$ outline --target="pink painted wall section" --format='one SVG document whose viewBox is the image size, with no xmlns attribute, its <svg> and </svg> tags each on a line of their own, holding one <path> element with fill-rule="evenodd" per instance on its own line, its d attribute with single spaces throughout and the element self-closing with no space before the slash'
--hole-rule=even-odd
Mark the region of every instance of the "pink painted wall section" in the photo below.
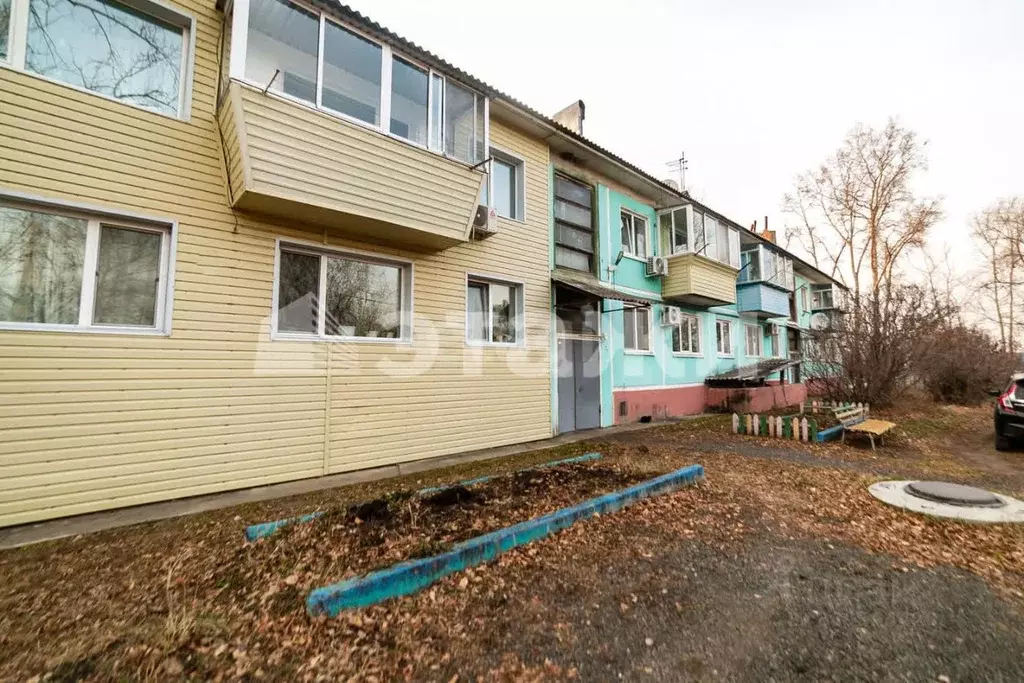
<svg viewBox="0 0 1024 683">
<path fill-rule="evenodd" d="M 741 388 L 707 388 L 707 409 L 727 412 L 754 413 L 766 412 L 774 408 L 798 405 L 807 399 L 807 387 L 803 384 L 776 384 L 761 387 Z"/>
<path fill-rule="evenodd" d="M 704 384 L 696 386 L 620 391 L 613 391 L 613 400 L 616 424 L 635 422 L 647 415 L 656 420 L 671 417 L 704 413 L 707 396 L 707 388 Z M 622 402 L 626 402 L 626 413 L 623 417 L 621 409 Z"/>
</svg>

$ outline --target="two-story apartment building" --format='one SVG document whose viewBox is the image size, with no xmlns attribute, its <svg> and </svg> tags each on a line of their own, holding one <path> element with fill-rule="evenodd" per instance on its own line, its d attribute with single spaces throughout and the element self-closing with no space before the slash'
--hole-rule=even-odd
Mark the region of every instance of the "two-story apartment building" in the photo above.
<svg viewBox="0 0 1024 683">
<path fill-rule="evenodd" d="M 742 360 L 736 280 L 747 239 L 737 226 L 581 136 L 579 127 L 559 124 L 339 4 L 307 0 L 0 0 L 0 79 L 0 526 L 387 465 L 540 438 L 635 417 L 623 398 L 691 385 Z M 647 277 L 644 254 L 669 257 L 666 277 Z M 681 322 L 660 326 L 664 303 L 685 307 Z"/>
<path fill-rule="evenodd" d="M 223 6 L 212 0 L 13 0 L 0 35 L 0 526 L 370 467 L 551 436 L 550 136 L 573 137 L 554 123 L 357 14 L 333 3 L 241 0 Z"/>
<path fill-rule="evenodd" d="M 557 383 L 553 387 L 556 431 L 564 431 L 698 413 L 721 404 L 733 388 L 745 388 L 744 395 L 764 393 L 773 401 L 798 403 L 806 397 L 800 360 L 805 336 L 815 311 L 833 308 L 823 293 L 838 286 L 832 279 L 775 244 L 774 234 L 746 229 L 708 207 L 656 181 L 632 187 L 553 157 L 556 174 L 554 230 Z"/>
</svg>

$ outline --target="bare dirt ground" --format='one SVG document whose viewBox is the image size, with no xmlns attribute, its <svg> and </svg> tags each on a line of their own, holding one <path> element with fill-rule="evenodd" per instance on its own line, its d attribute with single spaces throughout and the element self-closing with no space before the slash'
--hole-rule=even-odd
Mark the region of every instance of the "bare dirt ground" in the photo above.
<svg viewBox="0 0 1024 683">
<path fill-rule="evenodd" d="M 1018 496 L 1024 491 L 1024 453 L 999 454 L 992 448 L 990 410 L 928 407 L 894 414 L 901 427 L 886 447 L 873 454 L 865 445 L 807 445 L 730 435 L 726 417 L 704 418 L 508 459 L 161 522 L 0 552 L 0 680 L 485 680 L 801 680 L 1024 680 L 1024 529 L 1008 525 L 978 526 L 926 518 L 885 506 L 868 495 L 865 486 L 882 478 L 936 478 L 977 484 Z M 436 552 L 454 542 L 695 462 L 705 466 L 707 482 L 582 524 L 410 596 L 330 619 L 306 617 L 303 600 L 311 588 L 410 557 Z M 544 473 L 506 477 L 472 489 L 475 496 L 428 504 L 400 491 L 519 467 L 590 450 L 606 454 L 600 463 L 564 467 Z M 329 510 L 327 518 L 250 545 L 241 537 L 245 525 L 316 509 Z"/>
</svg>

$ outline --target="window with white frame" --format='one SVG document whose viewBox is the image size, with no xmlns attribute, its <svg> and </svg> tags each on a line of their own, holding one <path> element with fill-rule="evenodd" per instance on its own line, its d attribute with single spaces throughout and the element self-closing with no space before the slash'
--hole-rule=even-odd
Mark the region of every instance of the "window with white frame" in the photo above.
<svg viewBox="0 0 1024 683">
<path fill-rule="evenodd" d="M 232 56 L 244 57 L 244 63 L 231 66 L 231 76 L 372 126 L 386 133 L 471 165 L 485 159 L 487 106 L 485 97 L 406 57 L 393 52 L 389 46 L 365 36 L 325 14 L 286 0 L 251 0 L 236 6 L 232 24 L 246 26 L 247 40 L 238 50 L 232 49 Z"/>
<path fill-rule="evenodd" d="M 647 307 L 631 307 L 623 309 L 624 340 L 624 348 L 631 351 L 646 352 L 651 351 L 650 336 L 650 315 L 651 309 Z"/>
<path fill-rule="evenodd" d="M 718 319 L 716 322 L 716 338 L 717 354 L 724 356 L 733 356 L 732 337 L 732 325 L 731 321 Z"/>
<path fill-rule="evenodd" d="M 781 340 L 780 336 L 781 334 L 779 325 L 770 325 L 768 331 L 767 337 L 768 343 L 768 354 L 770 357 L 777 358 L 781 356 Z"/>
<path fill-rule="evenodd" d="M 140 107 L 172 116 L 185 116 L 187 112 L 188 70 L 193 22 L 191 17 L 151 0 L 0 0 L 0 58 L 15 68 Z"/>
<path fill-rule="evenodd" d="M 745 352 L 748 357 L 759 357 L 761 354 L 762 331 L 760 325 L 745 325 Z"/>
<path fill-rule="evenodd" d="M 697 316 L 687 315 L 683 315 L 680 324 L 672 328 L 672 348 L 674 353 L 699 355 L 701 352 L 701 342 L 700 321 Z"/>
<path fill-rule="evenodd" d="M 690 252 L 701 255 L 738 269 L 741 267 L 740 245 L 740 234 L 737 229 L 723 221 L 690 205 L 667 210 L 659 213 L 658 225 L 662 244 L 668 244 L 672 254 Z"/>
<path fill-rule="evenodd" d="M 799 289 L 800 295 L 800 312 L 805 313 L 809 311 L 808 298 L 807 291 L 807 286 L 805 285 Z"/>
<path fill-rule="evenodd" d="M 280 244 L 276 289 L 275 333 L 291 336 L 362 339 L 406 339 L 410 338 L 411 268 L 408 264 L 367 256 L 321 250 L 298 245 Z"/>
<path fill-rule="evenodd" d="M 784 254 L 769 248 L 762 244 L 745 245 L 741 253 L 742 270 L 737 279 L 741 282 L 765 282 L 792 291 L 795 287 L 793 264 L 792 259 Z"/>
<path fill-rule="evenodd" d="M 522 339 L 523 319 L 522 285 L 507 282 L 495 281 L 471 276 L 467 283 L 467 340 L 471 342 L 503 344 L 516 344 Z"/>
<path fill-rule="evenodd" d="M 625 254 L 645 259 L 648 255 L 647 244 L 647 222 L 645 218 L 623 209 L 620 213 L 621 235 L 621 248 Z"/>
<path fill-rule="evenodd" d="M 490 148 L 490 174 L 484 186 L 481 203 L 494 208 L 498 216 L 520 221 L 525 220 L 525 173 L 523 160 L 495 149 Z"/>
<path fill-rule="evenodd" d="M 110 219 L 25 205 L 0 205 L 0 326 L 9 329 L 41 329 L 141 331 L 165 331 L 169 272 L 170 229 L 129 220 Z"/>
</svg>

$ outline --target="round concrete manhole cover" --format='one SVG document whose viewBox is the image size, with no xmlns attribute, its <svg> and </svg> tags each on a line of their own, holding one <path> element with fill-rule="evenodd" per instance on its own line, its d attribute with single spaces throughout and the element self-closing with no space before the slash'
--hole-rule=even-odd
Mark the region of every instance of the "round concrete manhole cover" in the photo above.
<svg viewBox="0 0 1024 683">
<path fill-rule="evenodd" d="M 972 487 L 941 482 L 899 480 L 878 482 L 869 486 L 868 490 L 874 497 L 888 504 L 911 511 L 935 516 L 984 523 L 1024 523 L 1024 502 L 1009 496 Z"/>
<path fill-rule="evenodd" d="M 908 483 L 905 487 L 906 492 L 914 496 L 935 502 L 964 507 L 1001 507 L 1006 504 L 993 493 L 979 488 L 957 484 L 937 481 L 916 481 Z"/>
</svg>

